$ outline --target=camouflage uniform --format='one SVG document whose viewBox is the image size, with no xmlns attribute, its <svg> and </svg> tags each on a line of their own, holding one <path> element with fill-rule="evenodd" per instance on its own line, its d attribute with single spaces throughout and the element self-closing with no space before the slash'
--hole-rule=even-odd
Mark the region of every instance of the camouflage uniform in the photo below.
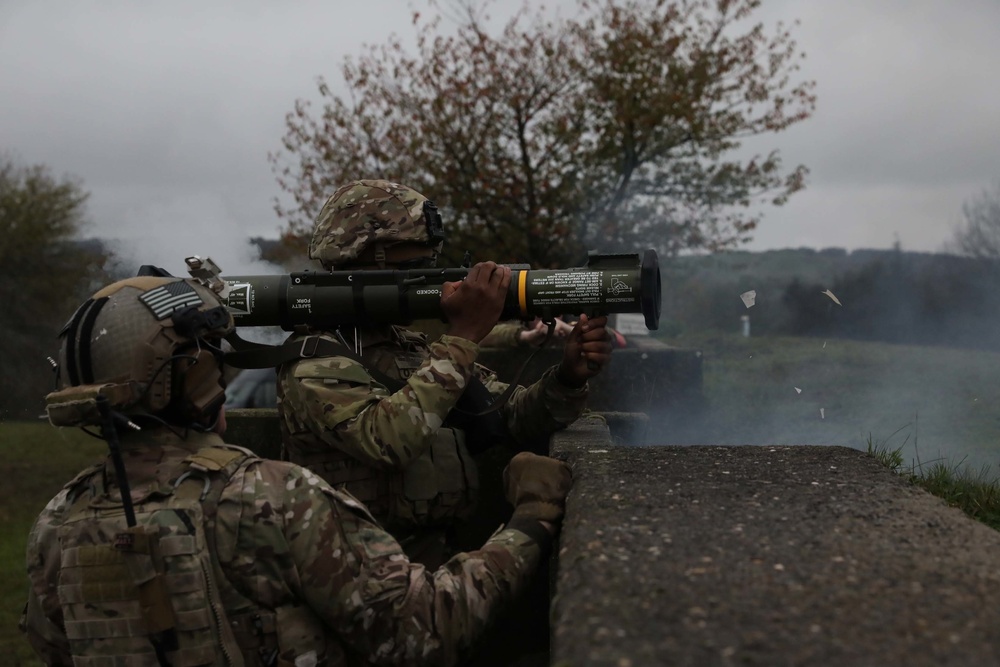
<svg viewBox="0 0 1000 667">
<path fill-rule="evenodd" d="M 346 357 L 310 358 L 282 365 L 278 373 L 278 403 L 286 458 L 312 470 L 336 487 L 345 489 L 365 503 L 380 522 L 406 542 L 409 554 L 416 556 L 423 547 L 412 543 L 414 537 L 430 535 L 440 543 L 442 529 L 469 515 L 476 502 L 479 475 L 469 452 L 485 443 L 466 442 L 467 432 L 454 423 L 454 409 L 472 377 L 478 377 L 494 397 L 507 389 L 491 371 L 474 363 L 480 346 L 466 339 L 445 335 L 429 345 L 423 335 L 402 328 L 385 326 L 354 329 L 354 345 L 361 350 L 365 365 Z M 430 260 L 440 251 L 443 235 L 436 207 L 413 189 L 389 181 L 375 180 L 346 184 L 329 198 L 319 215 L 308 253 L 327 268 L 362 265 L 396 266 L 394 254 L 400 247 Z M 570 388 L 559 383 L 553 368 L 529 388 L 518 387 L 501 411 L 506 442 L 515 449 L 545 449 L 550 434 L 572 423 L 584 409 L 588 388 Z M 407 384 L 396 392 L 372 378 L 366 366 Z M 320 333 L 336 342 L 332 331 Z M 437 562 L 429 556 L 421 562 Z"/>
<path fill-rule="evenodd" d="M 400 536 L 409 536 L 417 528 L 446 526 L 472 512 L 476 499 L 479 476 L 469 451 L 465 430 L 452 425 L 450 415 L 472 376 L 479 378 L 494 397 L 508 388 L 491 371 L 475 363 L 479 346 L 466 339 L 444 335 L 428 346 L 424 335 L 396 327 L 358 330 L 366 361 L 375 369 L 407 384 L 395 394 L 371 378 L 361 363 L 345 357 L 314 358 L 283 365 L 278 372 L 278 403 L 286 457 L 311 469 L 333 485 L 344 488 L 364 502 L 387 528 Z M 549 435 L 573 422 L 585 407 L 587 388 L 569 388 L 558 381 L 554 367 L 530 387 L 518 387 L 500 411 L 513 449 L 546 450 Z"/>
<path fill-rule="evenodd" d="M 217 435 L 193 433 L 183 440 L 165 428 L 121 439 L 139 525 L 155 526 L 149 541 L 156 549 L 122 555 L 123 510 L 111 461 L 84 471 L 50 502 L 32 528 L 28 545 L 29 598 L 22 626 L 35 650 L 50 665 L 87 665 L 157 665 L 151 642 L 139 620 L 150 617 L 142 591 L 162 573 L 171 599 L 174 627 L 186 648 L 165 654 L 174 667 L 186 665 L 424 664 L 449 665 L 459 661 L 500 605 L 519 592 L 540 559 L 540 546 L 529 534 L 513 528 L 498 531 L 480 550 L 458 555 L 436 572 L 408 562 L 397 542 L 380 528 L 361 504 L 297 465 L 261 460 L 240 449 L 227 447 Z M 178 511 L 181 496 L 193 501 L 205 514 Z"/>
</svg>

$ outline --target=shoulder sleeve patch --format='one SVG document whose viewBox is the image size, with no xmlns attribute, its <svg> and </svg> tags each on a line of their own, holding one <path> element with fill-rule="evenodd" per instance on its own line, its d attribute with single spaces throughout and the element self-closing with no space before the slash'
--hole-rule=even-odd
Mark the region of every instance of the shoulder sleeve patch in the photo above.
<svg viewBox="0 0 1000 667">
<path fill-rule="evenodd" d="M 303 360 L 296 364 L 293 370 L 293 377 L 300 379 L 328 379 L 349 382 L 355 384 L 371 384 L 372 379 L 364 367 L 352 360 L 341 357 Z"/>
<path fill-rule="evenodd" d="M 216 471 L 221 470 L 236 459 L 240 459 L 246 456 L 244 452 L 239 450 L 219 447 L 206 447 L 186 457 L 185 461 L 194 468 L 209 471 Z"/>
</svg>

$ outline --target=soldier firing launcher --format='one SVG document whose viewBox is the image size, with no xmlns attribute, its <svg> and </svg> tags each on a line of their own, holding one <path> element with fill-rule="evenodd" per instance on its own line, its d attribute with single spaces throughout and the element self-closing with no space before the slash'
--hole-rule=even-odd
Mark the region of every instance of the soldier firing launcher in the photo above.
<svg viewBox="0 0 1000 667">
<path fill-rule="evenodd" d="M 443 283 L 463 280 L 468 273 L 468 268 L 395 270 L 364 270 L 319 272 L 307 271 L 282 275 L 220 276 L 218 267 L 209 259 L 195 256 L 185 259 L 191 275 L 216 291 L 227 305 L 238 327 L 255 326 L 278 326 L 291 332 L 298 324 L 327 329 L 359 323 L 406 324 L 419 319 L 443 319 L 440 300 Z M 661 305 L 661 285 L 657 254 L 651 249 L 640 254 L 590 254 L 586 267 L 552 270 L 533 270 L 524 265 L 512 265 L 512 279 L 501 319 L 531 318 L 538 316 L 547 319 L 565 313 L 594 315 L 641 312 L 650 331 L 658 328 Z"/>
</svg>

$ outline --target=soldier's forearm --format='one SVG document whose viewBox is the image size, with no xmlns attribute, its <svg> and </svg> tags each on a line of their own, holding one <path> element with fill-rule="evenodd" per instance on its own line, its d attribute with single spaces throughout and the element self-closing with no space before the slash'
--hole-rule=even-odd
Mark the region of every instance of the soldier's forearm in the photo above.
<svg viewBox="0 0 1000 667">
<path fill-rule="evenodd" d="M 342 432 L 347 448 L 357 448 L 359 453 L 378 465 L 402 469 L 426 451 L 448 414 L 459 400 L 474 372 L 478 346 L 466 340 L 448 336 L 443 336 L 430 346 L 430 358 L 407 379 L 406 386 L 393 394 L 368 405 L 356 419 L 345 425 Z"/>
<path fill-rule="evenodd" d="M 340 566 L 331 570 L 331 560 L 319 556 L 300 565 L 304 591 L 313 607 L 353 650 L 375 664 L 454 665 L 461 661 L 505 604 L 522 591 L 539 564 L 542 548 L 528 530 L 506 529 L 498 532 L 480 550 L 456 555 L 433 573 L 421 565 L 409 562 L 398 543 L 381 528 L 352 514 L 343 513 L 337 531 L 345 538 L 341 544 L 322 544 Z M 329 533 L 326 526 L 311 526 L 317 537 Z M 343 560 L 351 551 L 357 557 Z"/>
<path fill-rule="evenodd" d="M 548 436 L 572 423 L 584 411 L 588 390 L 586 385 L 578 390 L 561 385 L 555 375 L 555 366 L 547 371 L 538 381 L 513 395 L 506 408 L 505 414 L 509 430 L 519 443 L 529 443 Z"/>
</svg>

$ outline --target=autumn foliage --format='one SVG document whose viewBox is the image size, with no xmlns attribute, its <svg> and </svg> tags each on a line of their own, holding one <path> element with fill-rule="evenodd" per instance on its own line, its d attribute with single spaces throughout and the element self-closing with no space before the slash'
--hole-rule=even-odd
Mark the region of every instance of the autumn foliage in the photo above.
<svg viewBox="0 0 1000 667">
<path fill-rule="evenodd" d="M 803 55 L 783 24 L 769 31 L 752 19 L 760 0 L 578 0 L 570 18 L 553 18 L 549 12 L 524 8 L 494 32 L 485 8 L 468 3 L 429 3 L 431 18 L 414 13 L 415 53 L 410 53 L 396 35 L 342 65 L 342 87 L 319 78 L 320 109 L 300 99 L 288 117 L 282 150 L 270 156 L 278 181 L 293 204 L 275 204 L 290 242 L 307 240 L 315 215 L 339 183 L 362 178 L 389 178 L 412 186 L 433 198 L 445 214 L 452 261 L 469 249 L 479 259 L 528 262 L 539 267 L 578 265 L 585 250 L 630 251 L 651 246 L 668 255 L 686 249 L 718 250 L 746 241 L 758 221 L 760 201 L 780 204 L 804 185 L 805 167 L 784 170 L 777 151 L 761 156 L 736 155 L 743 139 L 783 129 L 810 116 L 815 104 L 812 82 L 795 80 Z"/>
</svg>

